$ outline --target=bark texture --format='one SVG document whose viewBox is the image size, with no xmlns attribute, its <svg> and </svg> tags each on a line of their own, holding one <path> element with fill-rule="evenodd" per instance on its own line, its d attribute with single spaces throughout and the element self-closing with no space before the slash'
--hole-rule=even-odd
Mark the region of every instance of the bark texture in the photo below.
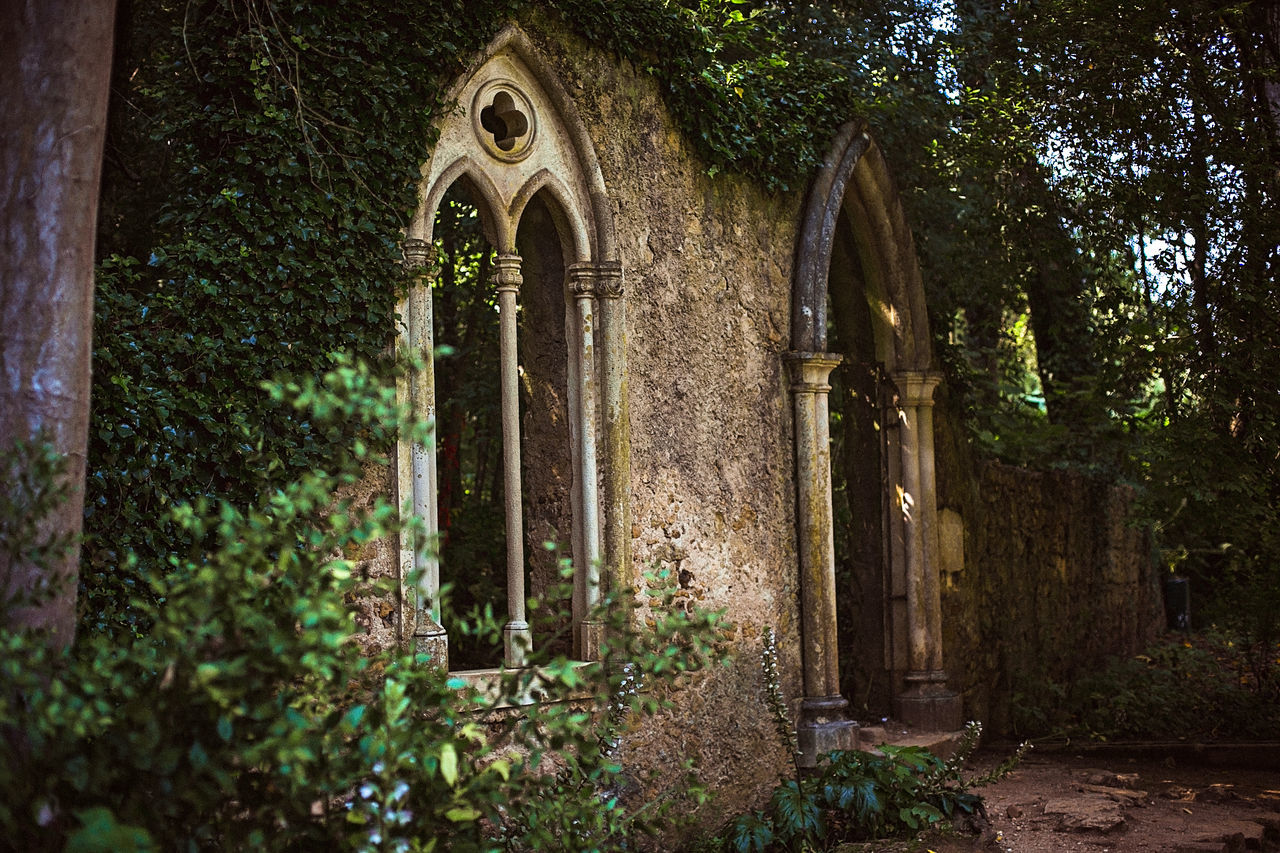
<svg viewBox="0 0 1280 853">
<path fill-rule="evenodd" d="M 0 129 L 0 356 L 0 452 L 8 453 L 16 441 L 42 434 L 67 460 L 68 499 L 44 524 L 40 537 L 54 532 L 77 540 L 81 529 L 90 383 L 94 241 L 113 42 L 115 0 L 0 0 Z M 17 628 L 50 630 L 53 644 L 67 645 L 74 634 L 77 546 L 53 565 L 42 567 L 0 552 L 0 588 L 5 600 L 36 598 L 24 606 L 0 608 L 0 623 Z"/>
</svg>

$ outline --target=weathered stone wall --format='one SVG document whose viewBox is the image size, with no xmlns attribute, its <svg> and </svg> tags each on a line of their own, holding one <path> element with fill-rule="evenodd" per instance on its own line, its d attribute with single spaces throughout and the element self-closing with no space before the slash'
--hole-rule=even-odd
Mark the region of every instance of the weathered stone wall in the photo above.
<svg viewBox="0 0 1280 853">
<path fill-rule="evenodd" d="M 716 796 L 706 820 L 757 805 L 790 763 L 776 740 L 765 704 L 759 657 L 762 627 L 773 626 L 779 635 L 785 695 L 796 698 L 801 690 L 790 395 L 781 355 L 787 348 L 792 250 L 799 218 L 800 194 L 766 195 L 752 180 L 722 175 L 712 179 L 667 112 L 653 79 L 629 65 L 568 39 L 534 39 L 562 76 L 593 139 L 612 208 L 625 282 L 632 483 L 632 546 L 635 569 L 670 569 L 692 603 L 725 610 L 734 627 L 735 660 L 692 679 L 657 718 L 630 735 L 622 760 L 637 771 L 662 771 L 674 783 L 680 763 L 692 758 Z M 653 786 L 644 796 L 658 796 L 661 786 Z"/>
<path fill-rule="evenodd" d="M 640 801 L 677 795 L 683 787 L 682 765 L 689 760 L 716 798 L 698 814 L 705 826 L 759 804 L 790 766 L 767 711 L 760 659 L 763 627 L 773 627 L 778 637 L 784 693 L 797 706 L 801 683 L 791 399 L 781 355 L 787 348 L 793 251 L 800 215 L 800 193 L 769 195 L 748 177 L 710 176 L 667 112 L 652 77 L 559 31 L 526 30 L 571 96 L 594 144 L 612 209 L 625 281 L 631 481 L 631 536 L 634 578 L 640 587 L 646 570 L 668 570 L 688 604 L 727 611 L 731 663 L 694 675 L 666 698 L 670 706 L 628 734 L 620 757 L 634 783 L 628 795 Z M 386 600 L 372 595 L 352 600 L 363 646 L 386 647 L 397 640 L 396 614 Z M 397 573 L 395 546 L 381 541 L 357 556 L 357 570 L 372 583 Z M 391 492 L 389 471 L 374 471 L 351 491 L 359 504 Z"/>
<path fill-rule="evenodd" d="M 1132 524 L 1134 491 L 1100 479 L 1065 471 L 1039 472 L 988 462 L 975 464 L 970 477 L 940 496 L 939 505 L 963 518 L 963 561 L 955 560 L 954 544 L 942 550 L 954 554 L 944 574 L 943 611 L 946 665 L 955 687 L 963 692 L 966 714 L 987 724 L 989 732 L 1008 733 L 1025 721 L 1031 705 L 1054 702 L 1048 683 L 1069 684 L 1079 675 L 1102 666 L 1109 656 L 1137 654 L 1160 631 L 1161 611 L 1148 534 Z"/>
</svg>

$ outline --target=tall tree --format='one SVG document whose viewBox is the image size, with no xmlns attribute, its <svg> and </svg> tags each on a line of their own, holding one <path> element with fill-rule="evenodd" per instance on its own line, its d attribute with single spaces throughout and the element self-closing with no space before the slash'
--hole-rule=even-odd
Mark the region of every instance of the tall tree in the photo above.
<svg viewBox="0 0 1280 853">
<path fill-rule="evenodd" d="M 17 442 L 46 441 L 67 460 L 63 473 L 68 498 L 32 532 L 34 539 L 77 539 L 82 526 L 83 486 L 89 410 L 94 241 L 113 42 L 115 0 L 3 0 L 0 10 L 0 124 L 0 362 L 0 453 L 8 454 Z M 68 645 L 74 634 L 78 548 L 73 545 L 47 566 L 9 550 L 0 553 L 0 624 L 16 628 L 48 631 L 53 645 Z"/>
</svg>

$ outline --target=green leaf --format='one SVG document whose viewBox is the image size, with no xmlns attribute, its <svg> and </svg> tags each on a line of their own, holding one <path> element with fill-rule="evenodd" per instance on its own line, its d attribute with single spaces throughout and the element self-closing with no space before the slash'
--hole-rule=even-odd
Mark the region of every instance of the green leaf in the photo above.
<svg viewBox="0 0 1280 853">
<path fill-rule="evenodd" d="M 439 759 L 441 775 L 450 787 L 456 786 L 458 779 L 458 755 L 452 743 L 446 743 L 441 746 Z"/>
<path fill-rule="evenodd" d="M 482 813 L 478 810 L 472 807 L 460 806 L 454 806 L 445 811 L 445 815 L 448 820 L 455 823 L 470 822 L 478 820 Z"/>
<path fill-rule="evenodd" d="M 96 807 L 81 811 L 76 811 L 75 815 L 82 825 L 68 837 L 65 849 L 68 853 L 146 853 L 155 849 L 149 833 L 143 828 L 118 823 L 111 810 L 103 807 Z"/>
</svg>

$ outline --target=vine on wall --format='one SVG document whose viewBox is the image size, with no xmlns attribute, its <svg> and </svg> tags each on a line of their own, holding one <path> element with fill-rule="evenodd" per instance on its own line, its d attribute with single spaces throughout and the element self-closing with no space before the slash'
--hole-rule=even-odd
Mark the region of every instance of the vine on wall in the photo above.
<svg viewBox="0 0 1280 853">
<path fill-rule="evenodd" d="M 566 28 L 598 47 L 629 58 L 659 79 L 669 105 L 714 172 L 730 168 L 752 171 L 777 190 L 801 185 L 840 120 L 887 105 L 887 88 L 849 85 L 849 68 L 791 49 L 782 22 L 736 2 L 689 3 L 591 0 L 451 2 L 410 13 L 402 4 L 373 0 L 341 7 L 262 0 L 207 0 L 195 3 L 135 4 L 123 9 L 102 207 L 95 333 L 95 372 L 81 605 L 86 630 L 141 631 L 129 601 L 147 589 L 145 578 L 186 549 L 200 548 L 168 520 L 171 505 L 205 494 L 245 503 L 309 470 L 319 469 L 354 437 L 338 425 L 322 429 L 270 405 L 258 386 L 277 375 L 319 375 L 339 350 L 389 368 L 387 353 L 398 290 L 404 283 L 398 239 L 416 204 L 416 182 L 433 140 L 433 121 L 447 109 L 444 91 L 470 58 L 512 19 L 535 31 Z"/>
</svg>

